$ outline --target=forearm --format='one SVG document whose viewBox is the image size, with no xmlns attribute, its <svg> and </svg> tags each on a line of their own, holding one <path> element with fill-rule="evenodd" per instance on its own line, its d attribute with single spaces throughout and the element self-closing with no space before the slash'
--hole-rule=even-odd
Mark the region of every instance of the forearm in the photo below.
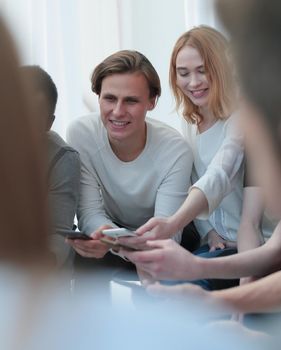
<svg viewBox="0 0 281 350">
<path fill-rule="evenodd" d="M 271 246 L 262 246 L 255 249 L 225 257 L 209 259 L 198 258 L 197 263 L 196 261 L 198 274 L 197 278 L 237 278 L 251 276 L 262 276 L 277 271 L 280 267 L 280 253 L 278 249 Z"/>
<path fill-rule="evenodd" d="M 119 227 L 103 212 L 98 212 L 100 211 L 81 209 L 81 207 L 78 211 L 78 225 L 79 229 L 87 234 L 90 234 L 95 231 L 100 227 L 106 225 L 110 226 L 111 227 Z"/>
<path fill-rule="evenodd" d="M 259 280 L 242 286 L 219 291 L 212 292 L 212 297 L 216 300 L 221 301 L 227 307 L 233 310 L 246 313 L 263 312 L 276 312 L 281 310 L 281 271 L 277 272 Z"/>
<path fill-rule="evenodd" d="M 240 226 L 237 234 L 238 252 L 242 252 L 248 250 L 253 249 L 258 247 L 264 243 L 264 239 L 261 230 L 261 224 L 264 211 L 264 196 L 262 190 L 258 187 L 252 186 L 248 186 L 244 188 L 243 203 L 243 208 L 241 218 Z M 249 175 L 246 167 L 246 174 L 248 174 L 247 179 Z"/>
<path fill-rule="evenodd" d="M 86 232 L 84 233 L 90 234 L 95 231 L 101 226 L 106 225 L 117 227 L 112 221 L 110 217 L 107 213 L 101 193 L 99 185 L 94 177 L 84 173 L 82 177 L 81 184 L 81 190 L 78 208 L 77 213 L 79 230 Z"/>
<path fill-rule="evenodd" d="M 188 190 L 190 186 L 190 182 L 191 174 L 193 163 L 193 158 L 191 149 L 182 147 L 179 151 L 175 161 L 173 160 L 173 165 L 165 176 L 160 185 L 157 189 L 154 207 L 154 217 L 161 217 L 168 218 L 174 215 L 184 203 L 188 195 Z M 174 235 L 170 237 L 180 244 L 181 240 L 182 232 L 183 227 L 179 227 L 177 230 L 173 231 Z"/>
<path fill-rule="evenodd" d="M 242 252 L 256 248 L 260 246 L 264 243 L 263 235 L 262 234 L 259 225 L 248 224 L 244 224 L 240 226 L 238 234 L 238 238 L 237 242 L 238 246 L 238 253 Z"/>
<path fill-rule="evenodd" d="M 206 198 L 203 192 L 197 188 L 193 188 L 183 204 L 175 214 L 171 218 L 173 223 L 176 230 L 177 231 L 182 229 L 188 224 L 202 212 L 208 210 L 208 203 Z"/>
<path fill-rule="evenodd" d="M 169 218 L 176 213 L 185 200 L 187 196 L 187 192 L 183 190 L 183 187 L 187 188 L 188 184 L 185 184 L 182 188 L 178 188 L 173 191 L 168 191 L 166 187 L 163 195 L 162 188 L 157 191 L 156 199 L 155 202 L 154 217 L 163 218 Z M 174 234 L 169 237 L 173 239 L 178 243 L 182 242 L 181 241 L 182 233 L 182 229 L 176 230 L 170 233 Z M 166 194 L 169 193 L 169 195 Z"/>
</svg>

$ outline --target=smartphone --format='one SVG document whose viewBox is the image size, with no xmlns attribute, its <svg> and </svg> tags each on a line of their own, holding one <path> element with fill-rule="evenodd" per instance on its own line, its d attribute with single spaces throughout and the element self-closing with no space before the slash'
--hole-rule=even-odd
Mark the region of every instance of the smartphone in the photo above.
<svg viewBox="0 0 281 350">
<path fill-rule="evenodd" d="M 116 228 L 112 229 L 106 229 L 102 230 L 102 234 L 106 235 L 106 236 L 114 238 L 123 237 L 133 236 L 137 236 L 136 232 L 134 231 L 129 230 L 125 228 Z"/>
<path fill-rule="evenodd" d="M 70 230 L 63 230 L 59 229 L 55 231 L 55 233 L 61 235 L 66 238 L 74 240 L 76 239 L 85 240 L 91 240 L 92 238 L 88 235 L 82 232 Z"/>
<path fill-rule="evenodd" d="M 120 244 L 118 241 L 110 239 L 106 237 L 103 237 L 99 239 L 101 242 L 107 244 L 111 248 L 115 249 L 119 249 L 121 248 L 125 249 L 129 251 L 136 251 L 137 249 L 124 245 Z"/>
</svg>

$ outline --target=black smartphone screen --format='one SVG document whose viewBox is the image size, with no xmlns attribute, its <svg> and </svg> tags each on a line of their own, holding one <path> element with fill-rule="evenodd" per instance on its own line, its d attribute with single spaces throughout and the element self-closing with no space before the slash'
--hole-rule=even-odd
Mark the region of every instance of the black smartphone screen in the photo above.
<svg viewBox="0 0 281 350">
<path fill-rule="evenodd" d="M 91 240 L 92 238 L 86 234 L 82 232 L 70 230 L 56 230 L 55 233 L 61 235 L 66 238 L 71 239 Z"/>
</svg>

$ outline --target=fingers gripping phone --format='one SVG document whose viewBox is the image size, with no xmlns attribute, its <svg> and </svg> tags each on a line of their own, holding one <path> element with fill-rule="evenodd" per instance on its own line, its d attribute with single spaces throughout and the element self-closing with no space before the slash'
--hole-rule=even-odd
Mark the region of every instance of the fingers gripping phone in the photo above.
<svg viewBox="0 0 281 350">
<path fill-rule="evenodd" d="M 77 239 L 84 240 L 91 240 L 92 238 L 88 235 L 82 232 L 70 230 L 64 230 L 58 229 L 60 230 L 56 230 L 55 233 L 60 235 L 68 239 L 72 239 L 73 240 Z"/>
<path fill-rule="evenodd" d="M 114 228 L 112 229 L 105 229 L 101 231 L 103 235 L 113 238 L 124 237 L 137 236 L 136 232 L 134 231 L 129 230 L 125 228 Z"/>
<path fill-rule="evenodd" d="M 100 241 L 108 245 L 113 249 L 115 250 L 119 250 L 121 248 L 132 251 L 133 250 L 137 250 L 133 248 L 125 245 L 120 244 L 116 239 L 120 237 L 130 237 L 137 236 L 136 232 L 129 230 L 125 228 L 114 228 L 112 229 L 105 229 L 101 231 L 103 235 L 107 236 L 105 237 L 101 237 Z"/>
<path fill-rule="evenodd" d="M 105 237 L 103 237 L 99 239 L 101 242 L 106 244 L 112 248 L 112 249 L 117 251 L 121 248 L 131 251 L 136 251 L 136 249 L 125 245 L 120 244 L 116 239 L 109 238 Z"/>
</svg>

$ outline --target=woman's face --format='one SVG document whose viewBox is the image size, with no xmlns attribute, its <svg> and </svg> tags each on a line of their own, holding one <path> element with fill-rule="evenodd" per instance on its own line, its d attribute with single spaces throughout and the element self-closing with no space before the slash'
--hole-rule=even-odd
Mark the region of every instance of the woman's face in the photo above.
<svg viewBox="0 0 281 350">
<path fill-rule="evenodd" d="M 198 51 L 194 48 L 190 46 L 184 46 L 179 52 L 176 59 L 176 63 L 177 85 L 186 96 L 191 100 L 193 104 L 199 107 L 205 107 L 208 105 L 209 91 L 209 83 L 206 74 L 203 60 L 201 56 Z"/>
</svg>

